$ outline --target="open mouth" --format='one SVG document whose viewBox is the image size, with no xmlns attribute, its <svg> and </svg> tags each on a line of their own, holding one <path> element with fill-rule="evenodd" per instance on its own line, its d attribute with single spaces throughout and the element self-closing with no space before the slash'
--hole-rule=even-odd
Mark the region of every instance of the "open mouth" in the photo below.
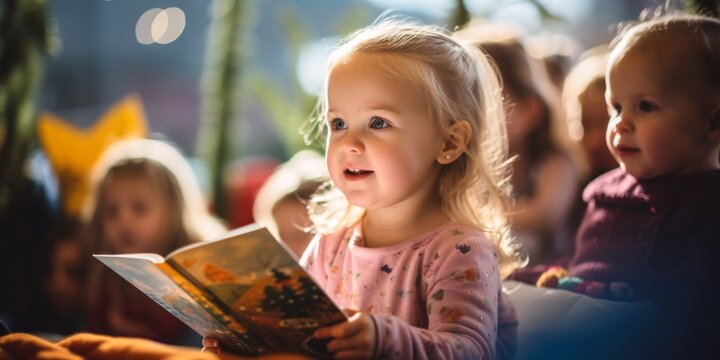
<svg viewBox="0 0 720 360">
<path fill-rule="evenodd" d="M 617 153 L 622 157 L 631 156 L 636 154 L 640 152 L 639 148 L 630 147 L 628 146 L 624 146 L 620 145 L 622 146 L 617 146 L 616 149 Z"/>
<path fill-rule="evenodd" d="M 347 168 L 349 169 L 345 169 L 343 173 L 346 179 L 351 180 L 358 180 L 366 177 L 373 173 L 373 171 L 353 168 Z"/>
</svg>

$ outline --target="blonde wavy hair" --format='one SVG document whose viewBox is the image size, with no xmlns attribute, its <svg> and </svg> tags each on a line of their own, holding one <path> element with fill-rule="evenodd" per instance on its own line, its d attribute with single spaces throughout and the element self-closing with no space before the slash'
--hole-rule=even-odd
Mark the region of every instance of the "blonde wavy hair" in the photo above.
<svg viewBox="0 0 720 360">
<path fill-rule="evenodd" d="M 336 65 L 358 54 L 391 55 L 408 60 L 409 66 L 385 66 L 380 70 L 400 81 L 409 81 L 423 90 L 431 101 L 428 105 L 431 117 L 436 120 L 438 129 L 448 134 L 452 123 L 463 120 L 471 125 L 472 137 L 462 155 L 456 161 L 442 166 L 434 194 L 441 200 L 441 209 L 456 222 L 481 230 L 494 244 L 500 265 L 503 278 L 524 261 L 519 254 L 519 247 L 509 233 L 508 217 L 511 188 L 505 120 L 498 75 L 481 51 L 464 43 L 442 28 L 389 18 L 357 31 L 342 41 L 329 57 L 325 84 Z M 327 234 L 355 224 L 362 218 L 365 210 L 350 205 L 343 194 L 329 181 L 312 197 L 308 206 L 310 217 L 318 233 Z M 303 130 L 306 142 L 324 142 L 326 134 L 327 94 L 321 96 L 313 116 L 306 123 Z"/>
</svg>

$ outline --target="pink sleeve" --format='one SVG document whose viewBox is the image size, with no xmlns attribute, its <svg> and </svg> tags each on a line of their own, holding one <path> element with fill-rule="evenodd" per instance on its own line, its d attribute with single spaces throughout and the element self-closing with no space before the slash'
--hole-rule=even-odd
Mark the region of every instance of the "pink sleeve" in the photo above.
<svg viewBox="0 0 720 360">
<path fill-rule="evenodd" d="M 491 246 L 484 237 L 447 237 L 439 248 L 430 250 L 424 255 L 433 258 L 425 261 L 428 270 L 433 268 L 437 271 L 425 271 L 422 280 L 425 291 L 425 303 L 429 321 L 427 329 L 411 326 L 395 316 L 385 317 L 372 314 L 377 330 L 376 357 L 389 358 L 397 357 L 418 359 L 437 358 L 495 359 L 495 350 L 500 284 L 497 261 Z"/>
</svg>

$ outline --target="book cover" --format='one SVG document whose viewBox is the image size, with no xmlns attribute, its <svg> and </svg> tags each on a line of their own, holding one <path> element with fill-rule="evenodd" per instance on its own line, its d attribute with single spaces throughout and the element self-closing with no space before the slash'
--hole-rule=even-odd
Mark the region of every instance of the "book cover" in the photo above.
<svg viewBox="0 0 720 360">
<path fill-rule="evenodd" d="M 219 339 L 225 349 L 237 353 L 254 355 L 272 353 L 301 353 L 315 357 L 328 357 L 325 347 L 326 343 L 314 339 L 312 334 L 318 328 L 344 321 L 346 317 L 298 263 L 295 257 L 263 227 L 252 225 L 229 232 L 220 239 L 192 244 L 175 251 L 165 258 L 155 254 L 93 255 L 202 336 L 211 336 Z"/>
</svg>

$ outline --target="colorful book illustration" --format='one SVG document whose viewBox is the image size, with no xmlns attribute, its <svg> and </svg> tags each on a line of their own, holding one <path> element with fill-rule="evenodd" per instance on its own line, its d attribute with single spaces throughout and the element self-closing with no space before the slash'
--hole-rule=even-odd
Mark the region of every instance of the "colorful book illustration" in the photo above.
<svg viewBox="0 0 720 360">
<path fill-rule="evenodd" d="M 154 254 L 95 255 L 94 256 L 202 336 L 219 338 L 224 349 L 241 354 L 254 355 L 273 353 L 300 353 L 316 357 L 328 357 L 325 342 L 314 339 L 313 334 L 316 329 L 343 321 L 347 318 L 298 263 L 295 257 L 263 227 L 251 225 L 231 231 L 220 239 L 188 245 L 175 251 L 166 257 Z"/>
</svg>

